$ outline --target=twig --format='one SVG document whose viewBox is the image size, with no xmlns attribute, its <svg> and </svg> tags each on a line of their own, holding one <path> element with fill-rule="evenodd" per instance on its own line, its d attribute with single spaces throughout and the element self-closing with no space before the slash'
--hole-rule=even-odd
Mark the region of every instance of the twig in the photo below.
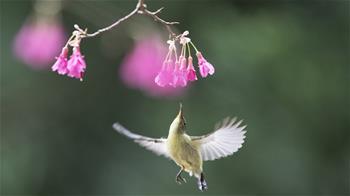
<svg viewBox="0 0 350 196">
<path fill-rule="evenodd" d="M 160 12 L 163 8 L 158 9 L 157 11 L 153 12 L 150 11 L 146 9 L 145 11 L 144 9 L 144 13 L 147 15 L 151 16 L 154 20 L 163 24 L 167 29 L 170 35 L 175 38 L 176 37 L 177 37 L 176 35 L 172 30 L 170 26 L 170 25 L 179 24 L 178 22 L 168 22 L 162 19 L 156 15 L 156 14 Z"/>
<path fill-rule="evenodd" d="M 139 9 L 139 3 L 138 3 L 135 9 L 127 15 L 122 18 L 121 18 L 109 26 L 106 27 L 98 30 L 96 32 L 92 33 L 91 34 L 87 33 L 86 34 L 82 33 L 82 38 L 89 37 L 94 37 L 100 34 L 101 33 L 109 30 L 120 24 L 122 21 L 126 20 L 132 16 L 136 14 Z M 80 32 L 80 29 L 76 29 L 79 30 Z"/>
<path fill-rule="evenodd" d="M 121 18 L 112 24 L 104 28 L 98 29 L 96 32 L 92 33 L 87 33 L 87 31 L 82 29 L 77 25 L 74 25 L 75 29 L 80 32 L 80 38 L 83 38 L 94 37 L 106 31 L 110 30 L 118 25 L 122 22 L 128 19 L 134 15 L 137 14 L 142 14 L 147 15 L 151 17 L 156 21 L 164 25 L 168 31 L 170 35 L 170 37 L 172 37 L 176 40 L 179 36 L 176 35 L 173 31 L 170 26 L 172 25 L 179 24 L 178 22 L 169 22 L 164 20 L 160 18 L 160 17 L 156 15 L 161 12 L 163 8 L 161 8 L 153 12 L 147 10 L 147 7 L 143 0 L 138 0 L 138 2 L 135 9 L 127 15 L 122 18 Z"/>
</svg>

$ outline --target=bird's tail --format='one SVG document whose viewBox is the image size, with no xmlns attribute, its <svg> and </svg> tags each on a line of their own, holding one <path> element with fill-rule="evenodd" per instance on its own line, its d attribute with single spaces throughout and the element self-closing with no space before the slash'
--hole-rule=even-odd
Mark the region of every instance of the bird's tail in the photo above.
<svg viewBox="0 0 350 196">
<path fill-rule="evenodd" d="M 201 176 L 196 177 L 198 178 L 198 187 L 200 191 L 204 191 L 208 189 L 207 185 L 207 181 L 206 183 L 203 172 L 199 175 Z"/>
</svg>

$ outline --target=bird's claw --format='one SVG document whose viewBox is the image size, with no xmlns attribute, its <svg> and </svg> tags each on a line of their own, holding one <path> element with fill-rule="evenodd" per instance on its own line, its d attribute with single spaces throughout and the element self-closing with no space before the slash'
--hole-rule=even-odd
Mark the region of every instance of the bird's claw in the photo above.
<svg viewBox="0 0 350 196">
<path fill-rule="evenodd" d="M 186 179 L 179 175 L 180 176 L 176 176 L 176 181 L 178 184 L 182 184 L 182 182 L 185 183 L 187 183 Z"/>
</svg>

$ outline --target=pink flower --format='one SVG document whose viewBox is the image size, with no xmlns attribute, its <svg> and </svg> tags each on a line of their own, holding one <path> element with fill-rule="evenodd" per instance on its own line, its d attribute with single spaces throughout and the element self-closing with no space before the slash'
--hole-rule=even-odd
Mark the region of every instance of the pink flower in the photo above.
<svg viewBox="0 0 350 196">
<path fill-rule="evenodd" d="M 202 56 L 201 52 L 197 52 L 196 54 L 198 59 L 199 68 L 201 76 L 204 78 L 208 76 L 208 74 L 213 75 L 215 71 L 214 67 Z"/>
<path fill-rule="evenodd" d="M 191 56 L 189 56 L 188 59 L 187 75 L 187 80 L 189 81 L 193 81 L 197 80 L 196 72 L 193 65 L 193 60 Z"/>
<path fill-rule="evenodd" d="M 58 21 L 55 20 L 51 21 L 29 21 L 24 24 L 16 36 L 14 41 L 13 48 L 14 53 L 16 57 L 32 68 L 37 69 L 44 69 L 49 67 L 52 62 L 54 58 L 60 50 L 66 39 L 63 27 Z"/>
<path fill-rule="evenodd" d="M 52 67 L 52 71 L 57 71 L 58 73 L 59 74 L 64 75 L 68 73 L 67 64 L 68 48 L 69 47 L 64 47 L 62 50 L 60 55 L 58 56 L 60 57 L 56 57 L 57 60 Z"/>
<path fill-rule="evenodd" d="M 187 84 L 187 77 L 186 62 L 186 58 L 182 56 L 180 56 L 179 61 L 175 63 L 174 75 L 173 82 L 170 84 L 174 87 L 179 87 L 177 86 L 185 87 Z"/>
<path fill-rule="evenodd" d="M 164 43 L 159 37 L 158 35 L 154 34 L 153 35 L 140 38 L 135 43 L 134 47 L 128 54 L 123 61 L 120 67 L 120 75 L 122 82 L 131 88 L 138 89 L 144 92 L 149 95 L 154 96 L 169 97 L 181 95 L 184 91 L 184 89 L 178 88 L 174 88 L 168 85 L 171 80 L 172 82 L 173 65 L 172 60 L 163 62 L 165 56 L 166 56 L 168 48 Z"/>
<path fill-rule="evenodd" d="M 84 56 L 81 55 L 79 46 L 77 46 L 73 48 L 73 53 L 70 58 L 67 65 L 68 72 L 68 76 L 79 79 L 82 81 L 83 74 L 86 68 L 86 64 L 84 60 Z"/>
<path fill-rule="evenodd" d="M 174 69 L 172 67 L 172 60 L 169 60 L 164 62 L 164 65 L 162 69 L 158 74 L 155 79 L 156 84 L 157 84 L 162 87 L 164 87 L 169 84 L 173 82 L 175 77 L 173 73 L 174 73 Z"/>
</svg>

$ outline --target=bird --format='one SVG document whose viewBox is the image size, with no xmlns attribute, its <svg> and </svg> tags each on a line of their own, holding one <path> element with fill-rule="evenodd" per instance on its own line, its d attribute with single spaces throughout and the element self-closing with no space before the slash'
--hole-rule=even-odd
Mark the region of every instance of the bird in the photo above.
<svg viewBox="0 0 350 196">
<path fill-rule="evenodd" d="M 113 124 L 113 128 L 118 132 L 123 135 L 156 154 L 161 155 L 174 161 L 180 168 L 179 172 L 176 174 L 175 181 L 179 184 L 188 182 L 181 175 L 183 171 L 187 172 L 190 176 L 194 175 L 197 179 L 198 189 L 203 192 L 209 188 L 204 177 L 203 166 L 203 161 L 207 161 L 219 159 L 233 154 L 239 150 L 244 142 L 246 130 L 245 131 L 246 125 L 241 127 L 242 121 L 237 121 L 237 118 L 230 118 L 228 117 L 216 124 L 214 131 L 202 136 L 191 136 L 187 134 L 186 123 L 181 102 L 179 111 L 175 118 L 170 125 L 167 138 L 153 138 L 140 135 L 130 131 L 117 122 Z"/>
</svg>

